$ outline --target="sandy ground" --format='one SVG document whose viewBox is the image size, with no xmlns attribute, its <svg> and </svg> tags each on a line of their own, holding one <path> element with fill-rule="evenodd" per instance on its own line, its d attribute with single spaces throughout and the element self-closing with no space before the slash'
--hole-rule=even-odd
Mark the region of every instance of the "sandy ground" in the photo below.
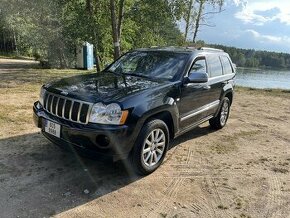
<svg viewBox="0 0 290 218">
<path fill-rule="evenodd" d="M 0 64 L 0 217 L 47 217 L 51 216 L 62 217 L 200 217 L 204 218 L 217 217 L 290 217 L 290 176 L 289 172 L 290 156 L 290 93 L 278 91 L 260 91 L 245 89 L 237 89 L 229 121 L 226 127 L 219 131 L 212 131 L 207 123 L 173 141 L 164 164 L 154 173 L 146 177 L 137 177 L 127 170 L 126 163 L 111 163 L 85 159 L 63 151 L 46 140 L 32 124 L 32 103 L 37 100 L 40 84 L 53 78 L 71 75 L 71 71 L 63 74 L 56 71 L 48 71 L 27 68 L 28 62 L 22 63 L 1 59 Z"/>
</svg>

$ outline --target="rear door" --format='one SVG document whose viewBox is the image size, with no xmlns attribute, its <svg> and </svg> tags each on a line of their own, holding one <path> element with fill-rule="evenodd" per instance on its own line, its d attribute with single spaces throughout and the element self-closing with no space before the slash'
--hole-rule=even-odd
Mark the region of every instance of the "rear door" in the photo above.
<svg viewBox="0 0 290 218">
<path fill-rule="evenodd" d="M 209 71 L 209 79 L 208 84 L 210 87 L 208 97 L 208 101 L 212 104 L 217 106 L 220 102 L 220 98 L 223 88 L 225 84 L 224 82 L 223 71 L 221 60 L 218 54 L 208 54 L 207 56 L 207 60 Z M 209 116 L 215 113 L 217 108 L 218 107 L 214 107 L 209 110 L 208 110 L 206 115 Z"/>
</svg>

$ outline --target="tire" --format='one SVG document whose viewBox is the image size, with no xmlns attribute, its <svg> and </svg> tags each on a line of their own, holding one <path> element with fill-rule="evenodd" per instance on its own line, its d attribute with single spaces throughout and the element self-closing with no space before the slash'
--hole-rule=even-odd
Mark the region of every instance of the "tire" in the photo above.
<svg viewBox="0 0 290 218">
<path fill-rule="evenodd" d="M 226 97 L 225 97 L 222 102 L 220 109 L 217 116 L 209 120 L 209 122 L 210 124 L 213 129 L 222 129 L 226 124 L 229 117 L 230 109 L 231 104 L 229 99 Z"/>
<path fill-rule="evenodd" d="M 137 139 L 134 147 L 131 153 L 130 158 L 131 163 L 134 170 L 137 174 L 142 175 L 147 175 L 155 171 L 162 163 L 167 151 L 169 142 L 169 131 L 167 126 L 162 120 L 154 119 L 144 124 Z"/>
</svg>

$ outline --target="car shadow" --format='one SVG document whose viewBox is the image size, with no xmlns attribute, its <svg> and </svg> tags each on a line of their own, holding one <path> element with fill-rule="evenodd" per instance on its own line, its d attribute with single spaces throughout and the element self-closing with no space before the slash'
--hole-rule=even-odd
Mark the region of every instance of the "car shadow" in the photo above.
<svg viewBox="0 0 290 218">
<path fill-rule="evenodd" d="M 81 157 L 75 153 L 71 153 L 63 150 L 49 142 L 39 133 L 35 133 L 3 139 L 0 140 L 0 197 L 1 195 L 0 211 L 4 211 L 4 215 L 16 217 L 20 215 L 26 217 L 30 217 L 51 216 L 81 205 L 126 186 L 138 180 L 144 178 L 134 174 L 126 161 L 113 163 L 109 161 L 94 159 L 90 159 Z M 187 133 L 177 138 L 171 144 L 170 149 L 183 142 L 211 133 L 213 131 L 207 127 L 199 127 L 192 131 Z"/>
<path fill-rule="evenodd" d="M 217 130 L 212 129 L 208 124 L 207 126 L 203 125 L 204 126 L 199 126 L 191 130 L 176 138 L 170 143 L 169 150 L 175 147 L 180 144 L 193 139 L 210 134 L 216 131 Z"/>
</svg>

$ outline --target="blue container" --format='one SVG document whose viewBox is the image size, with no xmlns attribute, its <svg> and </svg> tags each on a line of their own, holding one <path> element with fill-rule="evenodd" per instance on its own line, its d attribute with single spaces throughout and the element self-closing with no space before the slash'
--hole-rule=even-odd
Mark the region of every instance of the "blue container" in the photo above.
<svg viewBox="0 0 290 218">
<path fill-rule="evenodd" d="M 90 70 L 94 68 L 94 58 L 93 45 L 88 43 L 89 42 L 85 42 L 83 45 L 78 47 L 77 50 L 77 62 L 76 64 L 77 68 L 82 69 Z"/>
<path fill-rule="evenodd" d="M 84 68 L 88 70 L 93 69 L 94 67 L 94 58 L 93 49 L 93 45 L 88 43 L 89 42 L 86 42 L 83 47 L 84 61 Z"/>
</svg>

